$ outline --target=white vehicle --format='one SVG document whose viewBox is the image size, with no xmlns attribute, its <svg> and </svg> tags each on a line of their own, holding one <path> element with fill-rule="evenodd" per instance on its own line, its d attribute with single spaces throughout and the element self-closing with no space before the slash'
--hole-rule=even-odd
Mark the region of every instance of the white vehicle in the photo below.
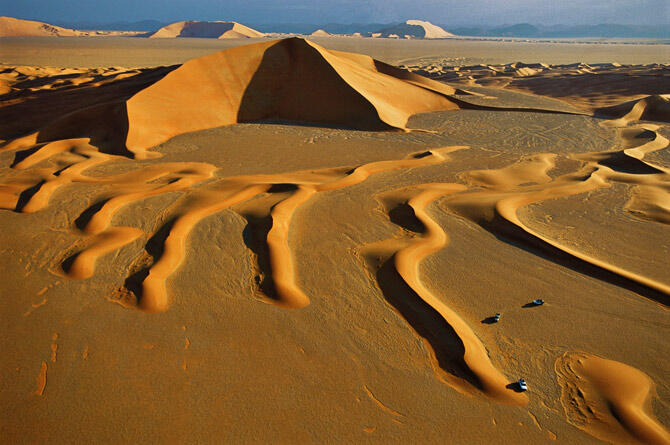
<svg viewBox="0 0 670 445">
<path fill-rule="evenodd" d="M 518 381 L 518 384 L 521 391 L 527 391 L 527 386 L 526 381 L 522 378 L 521 377 Z"/>
</svg>

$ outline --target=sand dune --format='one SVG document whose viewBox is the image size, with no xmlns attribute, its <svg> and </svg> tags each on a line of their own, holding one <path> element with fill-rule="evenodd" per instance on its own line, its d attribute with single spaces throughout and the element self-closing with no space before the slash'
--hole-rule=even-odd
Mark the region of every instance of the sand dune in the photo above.
<svg viewBox="0 0 670 445">
<path fill-rule="evenodd" d="M 648 376 L 636 369 L 622 363 L 579 352 L 568 352 L 556 361 L 556 370 L 562 389 L 561 401 L 570 422 L 594 436 L 607 442 L 619 444 L 635 443 L 654 444 L 665 444 L 670 442 L 670 435 L 655 418 L 650 409 L 650 397 L 653 392 L 653 383 Z"/>
<path fill-rule="evenodd" d="M 256 38 L 263 37 L 264 34 L 236 22 L 220 21 L 213 21 L 209 22 L 201 21 L 179 21 L 166 26 L 160 29 L 149 36 L 151 38 L 173 38 L 186 37 L 209 38 L 225 39 L 234 38 Z"/>
<path fill-rule="evenodd" d="M 419 26 L 423 28 L 424 33 L 423 38 L 430 39 L 450 37 L 454 36 L 453 34 L 446 31 L 442 28 L 427 21 L 415 20 L 407 20 L 404 24 L 411 26 Z"/>
<path fill-rule="evenodd" d="M 70 29 L 60 27 L 37 21 L 18 19 L 4 16 L 0 18 L 0 37 L 25 36 L 76 36 L 81 34 L 80 32 Z"/>
<path fill-rule="evenodd" d="M 446 206 L 494 233 L 511 238 L 530 247 L 546 252 L 558 261 L 599 276 L 626 286 L 631 286 L 643 295 L 666 306 L 670 303 L 670 285 L 649 278 L 586 254 L 541 234 L 525 225 L 518 217 L 517 212 L 521 207 L 544 200 L 580 194 L 610 186 L 614 182 L 639 185 L 643 187 L 662 187 L 667 185 L 667 171 L 644 162 L 643 158 L 645 154 L 668 147 L 669 140 L 657 134 L 652 142 L 618 151 L 572 155 L 577 159 L 588 161 L 579 172 L 571 173 L 547 182 L 546 170 L 553 167 L 552 155 L 546 155 L 495 171 L 482 171 L 468 172 L 464 177 L 494 190 L 505 190 L 525 182 L 546 183 L 543 187 L 529 186 L 523 192 L 501 193 L 496 191 L 475 193 L 451 199 Z M 654 214 L 659 222 L 663 222 L 665 217 L 658 218 L 667 204 L 666 194 L 644 193 L 634 195 L 633 206 L 650 219 Z M 612 159 L 620 156 L 629 156 L 649 169 L 623 171 Z M 646 198 L 650 200 L 643 205 L 640 201 Z M 652 209 L 645 214 L 643 208 Z M 510 172 L 516 173 L 510 178 Z"/>
<path fill-rule="evenodd" d="M 472 391 L 472 385 L 494 399 L 507 404 L 525 405 L 529 400 L 524 395 L 510 390 L 509 380 L 492 365 L 486 348 L 465 321 L 439 297 L 433 294 L 420 279 L 419 266 L 425 257 L 448 245 L 448 236 L 428 214 L 424 208 L 438 198 L 467 190 L 462 184 L 423 184 L 406 203 L 413 209 L 414 215 L 425 228 L 423 236 L 408 243 L 397 244 L 397 240 L 366 246 L 361 250 L 361 255 L 371 257 L 377 256 L 384 257 L 392 256 L 392 263 L 399 276 L 419 299 L 438 314 L 453 332 L 460 343 L 464 354 L 456 359 L 456 364 L 464 368 L 466 374 L 453 376 L 445 374 L 446 381 L 460 391 L 467 393 Z M 394 205 L 404 202 L 403 193 L 395 192 L 384 196 L 383 200 L 388 203 L 396 201 Z M 454 363 L 441 363 L 441 359 L 436 359 L 438 367 L 449 369 Z M 430 334 L 434 343 L 441 333 L 434 328 Z M 449 351 L 436 350 L 439 346 L 434 349 L 435 355 L 444 357 Z"/>
<path fill-rule="evenodd" d="M 331 34 L 322 29 L 318 29 L 312 33 L 311 32 L 311 36 L 319 37 L 330 36 Z"/>
<path fill-rule="evenodd" d="M 155 145 L 177 134 L 241 122 L 273 119 L 334 125 L 344 125 L 363 129 L 405 128 L 407 120 L 412 114 L 433 110 L 458 108 L 449 99 L 426 88 L 419 88 L 386 74 L 371 72 L 372 59 L 366 58 L 368 68 L 303 39 L 287 39 L 231 49 L 188 62 L 155 84 L 132 97 L 127 103 L 129 122 L 127 145 L 134 153 Z M 161 115 L 155 112 L 156 101 L 172 105 L 162 108 Z M 180 85 L 190 85 L 191 90 L 180 89 Z M 413 99 L 400 101 L 400 97 Z"/>
<path fill-rule="evenodd" d="M 405 67 L 411 71 L 438 80 L 453 82 L 467 86 L 475 85 L 502 88 L 557 98 L 583 109 L 608 117 L 615 116 L 619 117 L 631 110 L 637 100 L 650 96 L 654 97 L 649 104 L 652 108 L 667 107 L 663 94 L 667 94 L 667 85 L 670 78 L 670 67 L 662 64 L 655 64 L 648 66 L 633 66 L 607 63 L 590 65 L 583 63 L 563 65 L 550 65 L 542 63 L 530 64 L 518 62 L 502 65 L 482 65 L 453 67 L 443 66 L 436 62 L 430 71 L 415 65 Z M 646 108 L 644 104 L 637 109 Z M 661 120 L 668 121 L 666 116 Z M 667 111 L 662 112 L 667 116 Z"/>
<path fill-rule="evenodd" d="M 152 84 L 135 93 L 127 100 L 96 105 L 85 111 L 68 115 L 47 125 L 38 132 L 13 142 L 13 146 L 53 140 L 87 137 L 102 141 L 112 153 L 131 152 L 138 160 L 152 155 L 146 150 L 179 134 L 237 123 L 264 120 L 282 120 L 369 129 L 405 129 L 408 118 L 415 113 L 458 108 L 446 95 L 457 90 L 377 62 L 367 56 L 349 56 L 344 53 L 330 52 L 308 41 L 297 39 L 286 39 L 230 49 L 188 62 Z M 125 135 L 125 142 L 118 140 Z"/>
<path fill-rule="evenodd" d="M 32 36 L 65 37 L 116 36 L 134 36 L 141 35 L 141 32 L 127 31 L 84 31 L 65 28 L 37 21 L 27 20 L 3 16 L 0 19 L 0 37 L 27 37 Z"/>
<path fill-rule="evenodd" d="M 451 37 L 455 36 L 438 26 L 426 21 L 416 20 L 408 20 L 402 24 L 397 25 L 382 29 L 377 33 L 373 34 L 374 37 L 401 38 L 439 39 L 443 38 Z"/>
<path fill-rule="evenodd" d="M 9 326 L 0 341 L 17 346 L 5 358 L 3 398 L 17 406 L 11 424 L 2 424 L 11 439 L 133 439 L 152 424 L 152 439 L 208 440 L 213 431 L 226 441 L 326 441 L 336 436 L 350 442 L 413 440 L 423 434 L 428 442 L 508 439 L 516 443 L 610 441 L 616 443 L 667 443 L 666 319 L 670 288 L 664 269 L 670 208 L 666 96 L 661 82 L 647 81 L 641 67 L 629 68 L 644 80 L 608 94 L 609 81 L 589 100 L 575 100 L 577 89 L 560 91 L 561 74 L 580 83 L 622 70 L 581 64 L 559 68 L 536 64 L 464 67 L 453 86 L 355 54 L 328 50 L 303 39 L 287 39 L 230 49 L 177 66 L 151 69 L 66 70 L 12 66 L 0 70 L 7 91 L 0 99 L 0 218 L 3 223 L 0 270 L 15 278 L 2 284 Z M 480 86 L 497 76 L 513 90 L 550 88 L 524 83 L 545 75 L 558 77 L 554 95 L 574 104 L 564 106 L 551 99 Z M 192 408 L 187 398 L 208 414 L 174 419 L 174 406 Z M 552 223 L 549 202 L 567 222 Z M 114 412 L 131 414 L 116 417 L 98 401 L 103 394 Z M 529 380 L 527 393 L 515 384 L 519 376 Z M 528 304 L 534 297 L 548 300 L 541 308 Z M 586 209 L 587 217 L 579 221 L 576 202 Z M 88 418 L 70 419 L 85 407 Z"/>
</svg>

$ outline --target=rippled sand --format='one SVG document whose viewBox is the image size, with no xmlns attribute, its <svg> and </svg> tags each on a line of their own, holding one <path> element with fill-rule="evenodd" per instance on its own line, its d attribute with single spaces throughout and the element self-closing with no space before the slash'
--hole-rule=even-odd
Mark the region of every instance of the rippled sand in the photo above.
<svg viewBox="0 0 670 445">
<path fill-rule="evenodd" d="M 670 237 L 670 175 L 667 70 L 664 66 L 508 65 L 467 66 L 410 64 L 413 75 L 359 55 L 345 54 L 298 40 L 240 48 L 177 66 L 144 69 L 5 66 L 0 74 L 0 264 L 4 323 L 1 401 L 11 409 L 0 423 L 2 435 L 18 442 L 49 441 L 306 442 L 343 441 L 565 443 L 669 443 L 670 408 L 667 376 Z M 528 392 L 519 391 L 518 378 L 527 380 Z"/>
</svg>

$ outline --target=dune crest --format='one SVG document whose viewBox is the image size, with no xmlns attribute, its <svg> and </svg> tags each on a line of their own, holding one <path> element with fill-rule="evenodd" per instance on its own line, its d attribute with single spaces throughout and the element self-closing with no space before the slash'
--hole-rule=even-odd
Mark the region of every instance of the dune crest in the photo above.
<svg viewBox="0 0 670 445">
<path fill-rule="evenodd" d="M 264 36 L 264 34 L 251 28 L 236 22 L 230 21 L 179 21 L 161 28 L 149 36 L 149 38 L 182 38 L 186 37 L 227 39 L 230 38 L 259 38 Z"/>
<path fill-rule="evenodd" d="M 439 378 L 460 392 L 470 394 L 480 392 L 501 403 L 513 405 L 524 405 L 528 403 L 526 395 L 514 391 L 509 381 L 491 362 L 487 349 L 465 320 L 445 303 L 445 297 L 436 296 L 421 279 L 420 266 L 423 259 L 448 245 L 449 236 L 430 215 L 426 209 L 434 201 L 467 191 L 467 186 L 455 183 L 434 183 L 415 186 L 408 190 L 397 190 L 379 195 L 378 200 L 383 203 L 388 216 L 407 205 L 413 214 L 395 224 L 411 226 L 414 218 L 424 227 L 421 236 L 411 239 L 392 239 L 360 247 L 358 253 L 373 272 L 380 287 L 386 298 L 426 342 L 427 347 L 432 350 L 432 365 Z"/>
<path fill-rule="evenodd" d="M 85 31 L 66 28 L 38 21 L 20 19 L 11 17 L 2 16 L 0 19 L 0 37 L 26 37 L 30 36 L 41 37 L 79 37 L 102 36 L 138 36 L 142 34 L 141 32 L 129 31 L 101 31 L 97 30 Z"/>
<path fill-rule="evenodd" d="M 442 28 L 427 21 L 417 20 L 408 20 L 404 23 L 411 26 L 419 26 L 423 28 L 425 33 L 423 38 L 430 39 L 452 37 L 455 35 L 446 31 Z"/>
<path fill-rule="evenodd" d="M 374 59 L 359 55 L 349 57 L 341 53 L 329 51 L 307 40 L 292 38 L 234 48 L 189 61 L 154 84 L 136 94 L 126 102 L 129 126 L 126 142 L 128 149 L 137 155 L 178 134 L 242 122 L 265 120 L 282 120 L 330 125 L 341 125 L 370 130 L 405 129 L 410 116 L 416 113 L 459 108 L 443 92 L 431 87 L 429 83 L 408 82 L 394 71 L 376 68 Z"/>
<path fill-rule="evenodd" d="M 48 24 L 43 22 L 19 19 L 4 16 L 0 18 L 0 37 L 38 36 L 76 36 L 83 34 L 78 31 Z"/>
<path fill-rule="evenodd" d="M 654 394 L 653 381 L 644 373 L 625 364 L 582 352 L 567 352 L 557 359 L 555 366 L 558 382 L 561 387 L 561 401 L 569 422 L 598 439 L 617 444 L 641 443 L 646 444 L 670 444 L 670 434 L 658 421 L 654 416 L 651 409 L 651 398 Z"/>
<path fill-rule="evenodd" d="M 442 28 L 427 21 L 417 20 L 408 20 L 403 23 L 385 28 L 376 33 L 373 34 L 373 37 L 402 38 L 438 39 L 443 38 L 454 37 L 454 34 L 447 32 Z"/>
</svg>

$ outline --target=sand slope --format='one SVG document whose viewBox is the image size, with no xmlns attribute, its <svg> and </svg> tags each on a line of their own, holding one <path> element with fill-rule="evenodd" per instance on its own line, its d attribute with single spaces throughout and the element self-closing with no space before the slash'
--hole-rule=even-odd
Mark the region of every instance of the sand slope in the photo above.
<svg viewBox="0 0 670 445">
<path fill-rule="evenodd" d="M 426 21 L 416 20 L 408 20 L 402 24 L 397 25 L 382 29 L 377 33 L 374 34 L 379 37 L 408 38 L 433 39 L 437 39 L 451 37 L 455 36 L 438 26 Z"/>
<path fill-rule="evenodd" d="M 318 29 L 312 33 L 311 32 L 311 36 L 322 37 L 326 36 L 330 36 L 331 34 L 322 29 Z"/>
<path fill-rule="evenodd" d="M 149 36 L 151 38 L 181 38 L 186 37 L 226 39 L 231 38 L 254 38 L 263 37 L 264 34 L 253 29 L 236 22 L 224 21 L 213 21 L 209 22 L 203 21 L 179 21 L 161 28 Z"/>
<path fill-rule="evenodd" d="M 79 37 L 100 36 L 138 36 L 145 33 L 132 31 L 95 31 L 97 30 L 84 31 L 65 28 L 37 21 L 27 20 L 2 16 L 0 19 L 0 37 L 70 37 L 75 36 Z"/>
<path fill-rule="evenodd" d="M 584 353 L 569 351 L 556 361 L 556 370 L 562 389 L 562 403 L 569 421 L 590 434 L 609 443 L 624 444 L 630 443 L 651 444 L 666 444 L 670 442 L 670 434 L 655 418 L 650 408 L 654 385 L 652 380 L 644 373 L 625 364 Z"/>
<path fill-rule="evenodd" d="M 213 436 L 229 442 L 415 441 L 461 443 L 484 441 L 590 443 L 602 438 L 616 442 L 668 443 L 667 314 L 670 292 L 667 276 L 670 166 L 668 159 L 667 97 L 649 91 L 645 97 L 611 108 L 607 118 L 556 106 L 556 100 L 483 88 L 478 96 L 356 54 L 329 51 L 301 39 L 287 39 L 220 52 L 182 65 L 148 70 L 62 70 L 13 66 L 0 72 L 8 91 L 0 100 L 0 199 L 0 272 L 11 278 L 2 283 L 4 328 L 1 397 L 15 410 L 0 421 L 3 435 L 15 441 L 211 441 Z M 351 131 L 344 125 L 373 130 L 426 128 L 422 131 Z M 521 376 L 530 384 L 525 394 L 514 384 Z M 289 119 L 319 126 L 277 123 Z M 545 298 L 544 306 L 528 304 L 533 298 Z"/>
<path fill-rule="evenodd" d="M 430 63 L 430 69 L 412 64 L 404 67 L 408 70 L 434 79 L 462 85 L 501 88 L 556 98 L 593 113 L 609 117 L 622 115 L 630 111 L 636 101 L 650 95 L 661 96 L 668 93 L 668 85 L 670 81 L 670 67 L 666 64 L 655 64 L 635 66 L 612 63 L 593 64 L 579 63 L 564 65 L 552 65 L 544 63 L 526 63 L 518 62 L 501 65 L 445 66 L 427 59 L 424 63 Z M 656 109 L 661 107 L 662 102 L 657 97 L 650 105 Z M 666 117 L 661 120 L 667 121 L 667 110 Z M 646 106 L 642 103 L 638 108 Z"/>
<path fill-rule="evenodd" d="M 23 36 L 75 36 L 83 34 L 78 31 L 47 24 L 42 22 L 5 17 L 0 17 L 0 37 Z"/>
<path fill-rule="evenodd" d="M 378 130 L 398 129 L 405 130 L 409 117 L 417 113 L 459 108 L 448 96 L 458 90 L 375 61 L 367 56 L 328 51 L 310 41 L 294 38 L 237 47 L 190 61 L 166 74 L 150 85 L 136 91 L 126 100 L 110 101 L 81 112 L 68 115 L 45 126 L 39 132 L 14 141 L 12 146 L 42 141 L 87 137 L 102 141 L 108 151 L 116 153 L 130 153 L 139 158 L 150 156 L 146 150 L 180 134 L 242 122 L 269 120 L 280 120 Z"/>
</svg>

